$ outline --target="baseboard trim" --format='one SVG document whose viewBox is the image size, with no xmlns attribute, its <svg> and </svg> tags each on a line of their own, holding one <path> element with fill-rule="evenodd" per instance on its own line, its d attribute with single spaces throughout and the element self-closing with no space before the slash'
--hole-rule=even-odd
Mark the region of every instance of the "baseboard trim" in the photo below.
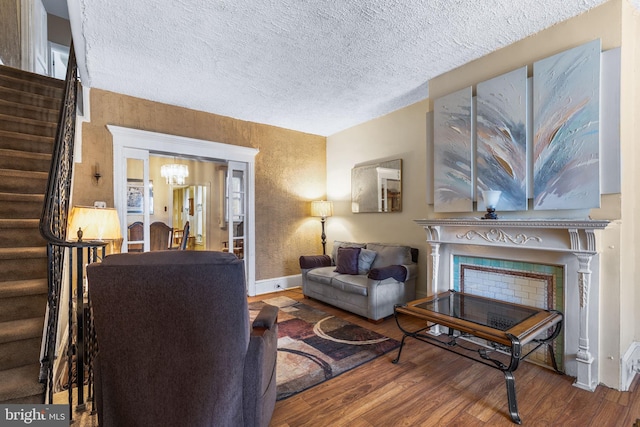
<svg viewBox="0 0 640 427">
<path fill-rule="evenodd" d="M 633 342 L 625 353 L 621 361 L 621 391 L 629 391 L 630 386 L 633 381 L 636 374 L 640 368 L 640 342 Z"/>
<path fill-rule="evenodd" d="M 255 284 L 256 286 L 256 295 L 259 295 L 288 289 L 302 286 L 302 277 L 300 273 L 296 275 L 286 276 L 262 280 L 257 280 Z"/>
</svg>

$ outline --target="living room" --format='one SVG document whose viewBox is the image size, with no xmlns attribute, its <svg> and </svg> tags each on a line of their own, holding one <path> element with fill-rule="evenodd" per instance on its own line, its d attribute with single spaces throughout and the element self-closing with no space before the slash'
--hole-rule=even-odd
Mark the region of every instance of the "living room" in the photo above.
<svg viewBox="0 0 640 427">
<path fill-rule="evenodd" d="M 640 306 L 640 294 L 635 283 L 640 256 L 634 244 L 640 236 L 636 212 L 639 201 L 636 189 L 639 174 L 633 169 L 640 159 L 635 143 L 640 137 L 640 126 L 635 118 L 640 110 L 640 88 L 637 75 L 640 64 L 640 16 L 637 4 L 624 0 L 612 0 L 582 14 L 429 80 L 429 98 L 374 119 L 327 136 L 321 136 L 150 101 L 99 89 L 91 89 L 89 113 L 81 126 L 82 162 L 75 165 L 74 205 L 92 205 L 95 200 L 105 200 L 108 206 L 114 206 L 112 135 L 106 125 L 139 129 L 259 149 L 255 162 L 255 240 L 255 281 L 268 287 L 275 283 L 295 284 L 300 272 L 298 261 L 300 255 L 321 253 L 318 219 L 310 217 L 310 201 L 324 199 L 333 201 L 334 213 L 325 223 L 329 252 L 334 240 L 398 242 L 420 249 L 417 296 L 425 296 L 431 292 L 430 247 L 423 229 L 414 220 L 482 216 L 478 211 L 455 215 L 434 212 L 429 119 L 436 98 L 525 65 L 531 67 L 535 61 L 599 38 L 605 51 L 621 47 L 620 104 L 620 171 L 605 171 L 601 173 L 620 173 L 621 192 L 602 195 L 600 208 L 588 210 L 530 211 L 505 214 L 506 218 L 527 219 L 547 218 L 608 220 L 612 222 L 599 236 L 599 285 L 595 298 L 600 324 L 596 369 L 599 383 L 618 390 L 623 388 L 624 356 L 637 354 L 640 340 L 640 316 L 634 308 Z M 351 213 L 351 171 L 354 166 L 387 159 L 403 159 L 403 211 L 390 214 Z M 90 179 L 98 162 L 103 177 L 97 182 Z"/>
<path fill-rule="evenodd" d="M 608 356 L 599 360 L 600 382 L 615 388 L 621 387 L 621 359 L 638 339 L 638 319 L 633 308 L 640 301 L 633 281 L 636 256 L 633 240 L 624 236 L 634 235 L 635 172 L 624 166 L 626 159 L 638 159 L 632 142 L 638 133 L 637 124 L 625 117 L 633 117 L 638 101 L 633 65 L 638 61 L 636 50 L 637 10 L 626 1 L 610 1 L 589 11 L 435 78 L 429 81 L 429 98 L 381 117 L 325 137 L 269 126 L 157 103 L 95 89 L 91 91 L 91 120 L 83 124 L 83 163 L 77 164 L 76 176 L 91 176 L 94 163 L 111 158 L 111 136 L 105 125 L 109 124 L 257 148 L 255 191 L 256 221 L 256 282 L 287 282 L 299 274 L 298 257 L 302 254 L 322 253 L 318 236 L 318 220 L 309 216 L 310 201 L 325 198 L 334 202 L 334 215 L 327 220 L 326 229 L 330 250 L 332 240 L 398 242 L 418 248 L 421 254 L 417 294 L 424 297 L 429 291 L 428 255 L 431 249 L 415 219 L 456 216 L 435 213 L 428 199 L 432 170 L 428 166 L 427 114 L 432 110 L 433 100 L 461 88 L 484 80 L 597 38 L 601 38 L 603 51 L 622 46 L 620 133 L 620 145 L 622 164 L 622 189 L 628 189 L 630 200 L 620 194 L 606 194 L 602 196 L 601 208 L 593 210 L 520 212 L 508 215 L 513 218 L 578 218 L 605 219 L 613 221 L 602 238 L 608 247 L 600 275 L 607 278 L 606 290 L 600 289 L 601 335 L 600 348 Z M 403 211 L 391 214 L 352 214 L 350 174 L 355 165 L 399 157 L 403 162 Z M 111 166 L 105 163 L 103 178 L 97 186 L 76 180 L 74 199 L 77 204 L 92 204 L 94 200 L 106 200 L 109 206 L 113 205 Z M 467 217 L 474 214 L 470 212 L 458 216 Z M 603 313 L 620 313 L 609 317 Z M 612 283 L 611 277 L 620 277 Z"/>
</svg>

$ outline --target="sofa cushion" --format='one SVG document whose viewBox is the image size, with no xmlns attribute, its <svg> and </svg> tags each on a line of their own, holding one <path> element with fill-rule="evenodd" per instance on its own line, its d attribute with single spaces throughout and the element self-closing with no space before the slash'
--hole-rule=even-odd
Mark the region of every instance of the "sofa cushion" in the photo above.
<svg viewBox="0 0 640 427">
<path fill-rule="evenodd" d="M 379 268 L 391 265 L 403 265 L 412 263 L 411 252 L 411 248 L 408 246 L 383 244 L 377 243 L 368 243 L 366 248 L 376 252 L 376 256 L 374 261 L 371 266 L 371 268 Z"/>
<path fill-rule="evenodd" d="M 327 267 L 314 268 L 308 271 L 307 276 L 310 280 L 313 280 L 319 283 L 327 285 L 331 283 L 331 280 L 335 277 L 339 275 L 339 273 L 335 272 L 335 267 L 331 266 Z"/>
<path fill-rule="evenodd" d="M 363 275 L 346 275 L 338 275 L 333 278 L 330 284 L 331 287 L 338 289 L 347 293 L 355 294 L 364 296 L 368 296 L 368 286 L 367 288 L 368 281 L 367 276 Z"/>
<path fill-rule="evenodd" d="M 336 265 L 337 256 L 337 252 L 340 247 L 348 247 L 365 248 L 366 244 L 362 243 L 352 242 L 334 241 L 333 247 L 332 250 L 332 255 L 331 255 L 334 265 Z"/>
<path fill-rule="evenodd" d="M 366 274 L 370 271 L 371 266 L 377 255 L 375 251 L 363 248 L 360 252 L 358 260 L 358 274 Z"/>
<path fill-rule="evenodd" d="M 342 274 L 348 274 L 353 275 L 358 274 L 358 259 L 362 248 L 350 247 L 340 247 L 337 252 L 336 267 L 335 271 Z"/>
</svg>

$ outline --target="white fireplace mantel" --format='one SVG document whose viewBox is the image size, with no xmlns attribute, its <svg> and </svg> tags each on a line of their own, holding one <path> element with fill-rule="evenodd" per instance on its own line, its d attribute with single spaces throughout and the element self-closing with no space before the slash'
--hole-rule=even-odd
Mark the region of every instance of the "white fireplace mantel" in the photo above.
<svg viewBox="0 0 640 427">
<path fill-rule="evenodd" d="M 598 381 L 597 354 L 597 346 L 591 347 L 589 326 L 597 328 L 597 314 L 590 313 L 590 305 L 589 296 L 592 286 L 597 290 L 599 286 L 599 279 L 596 274 L 592 284 L 592 271 L 599 271 L 599 265 L 592 265 L 592 259 L 599 263 L 598 251 L 597 230 L 602 230 L 608 226 L 609 221 L 601 220 L 527 219 L 520 220 L 506 219 L 488 220 L 477 218 L 454 218 L 450 219 L 420 219 L 414 221 L 425 229 L 431 249 L 431 291 L 436 294 L 440 287 L 440 260 L 441 246 L 458 245 L 485 246 L 496 250 L 509 251 L 520 249 L 558 253 L 573 254 L 577 266 L 570 282 L 565 283 L 565 287 L 575 287 L 577 291 L 573 304 L 579 305 L 579 315 L 566 317 L 576 318 L 576 333 L 571 335 L 577 342 L 573 341 L 576 379 L 574 385 L 580 388 L 592 391 L 597 387 Z M 591 332 L 597 342 L 598 331 Z M 567 329 L 575 326 L 566 324 Z"/>
<path fill-rule="evenodd" d="M 414 221 L 423 227 L 427 233 L 427 241 L 437 243 L 462 244 L 507 247 L 517 247 L 531 249 L 551 251 L 597 253 L 595 230 L 604 229 L 610 222 L 605 220 L 566 220 L 544 219 L 518 220 L 488 220 L 476 218 L 462 218 L 460 219 L 420 219 Z"/>
</svg>

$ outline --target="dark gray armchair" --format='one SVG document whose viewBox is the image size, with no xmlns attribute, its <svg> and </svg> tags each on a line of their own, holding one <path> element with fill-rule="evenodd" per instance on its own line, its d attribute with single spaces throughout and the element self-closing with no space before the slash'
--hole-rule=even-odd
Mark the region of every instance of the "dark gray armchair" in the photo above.
<svg viewBox="0 0 640 427">
<path fill-rule="evenodd" d="M 276 397 L 277 307 L 266 306 L 250 326 L 243 263 L 232 254 L 217 252 L 187 251 L 162 251 L 157 252 L 108 255 L 103 262 L 88 265 L 87 273 L 98 345 L 98 355 L 95 361 L 95 394 L 100 426 L 267 426 L 272 416 Z"/>
</svg>

